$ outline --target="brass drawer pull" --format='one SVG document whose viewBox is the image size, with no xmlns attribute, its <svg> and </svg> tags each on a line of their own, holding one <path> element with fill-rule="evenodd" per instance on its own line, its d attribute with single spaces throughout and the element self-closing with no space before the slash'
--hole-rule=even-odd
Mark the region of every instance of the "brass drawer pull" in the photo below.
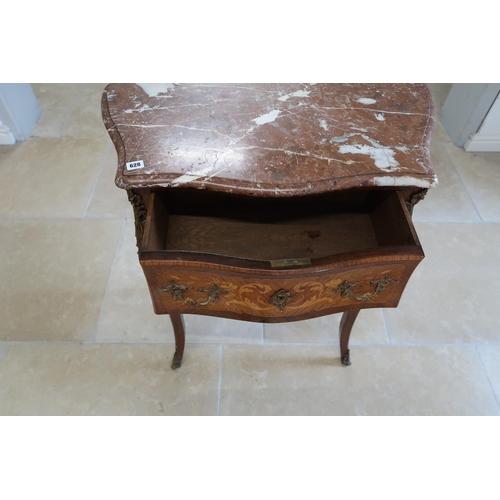
<svg viewBox="0 0 500 500">
<path fill-rule="evenodd" d="M 385 278 L 380 280 L 371 280 L 369 284 L 376 285 L 375 292 L 371 294 L 368 293 L 358 296 L 357 297 L 351 289 L 359 285 L 359 282 L 350 282 L 345 281 L 332 291 L 335 293 L 340 293 L 343 298 L 351 296 L 357 300 L 362 301 L 366 301 L 371 299 L 379 293 L 384 291 L 387 286 L 391 284 L 397 284 L 400 282 L 392 279 L 389 275 L 385 275 Z"/>
<path fill-rule="evenodd" d="M 198 302 L 188 298 L 189 299 L 184 298 L 183 294 L 186 289 L 187 291 L 189 287 L 186 285 L 178 285 L 173 281 L 164 288 L 159 289 L 165 292 L 171 292 L 174 300 L 180 300 L 189 305 L 196 306 L 201 306 L 209 304 L 211 302 L 219 302 L 219 294 L 228 294 L 229 292 L 221 289 L 214 284 L 207 288 L 199 288 L 198 291 L 204 293 L 208 293 L 208 297 L 206 301 L 202 302 Z"/>
</svg>

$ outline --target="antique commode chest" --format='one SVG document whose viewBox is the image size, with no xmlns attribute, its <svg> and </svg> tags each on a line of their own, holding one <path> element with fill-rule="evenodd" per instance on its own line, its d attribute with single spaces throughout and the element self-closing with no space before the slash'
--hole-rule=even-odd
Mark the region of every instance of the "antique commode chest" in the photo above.
<svg viewBox="0 0 500 500">
<path fill-rule="evenodd" d="M 182 314 L 202 314 L 257 322 L 285 322 L 344 312 L 339 330 L 342 364 L 350 365 L 348 344 L 350 332 L 360 308 L 396 307 L 409 278 L 424 255 L 411 219 L 412 208 L 437 181 L 429 159 L 429 141 L 435 122 L 431 93 L 425 84 L 109 84 L 103 93 L 102 106 L 103 120 L 118 153 L 117 186 L 126 190 L 134 211 L 138 252 L 156 314 L 169 314 L 174 327 L 176 347 L 172 368 L 181 366 L 185 339 Z"/>
</svg>

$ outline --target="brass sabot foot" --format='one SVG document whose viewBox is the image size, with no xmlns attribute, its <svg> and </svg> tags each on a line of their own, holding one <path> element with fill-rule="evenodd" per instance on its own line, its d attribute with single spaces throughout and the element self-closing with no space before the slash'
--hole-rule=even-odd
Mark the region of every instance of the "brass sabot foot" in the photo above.
<svg viewBox="0 0 500 500">
<path fill-rule="evenodd" d="M 172 363 L 171 366 L 172 370 L 175 370 L 181 367 L 182 362 L 182 358 L 180 358 L 176 352 L 173 357 Z"/>
<path fill-rule="evenodd" d="M 348 366 L 351 365 L 350 356 L 350 350 L 347 350 L 345 354 L 343 355 L 341 359 L 342 363 L 344 366 Z"/>
</svg>

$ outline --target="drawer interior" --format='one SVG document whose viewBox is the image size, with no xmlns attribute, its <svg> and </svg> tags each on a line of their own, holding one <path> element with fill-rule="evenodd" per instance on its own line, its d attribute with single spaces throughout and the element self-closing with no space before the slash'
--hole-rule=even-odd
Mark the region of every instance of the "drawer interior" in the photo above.
<svg viewBox="0 0 500 500">
<path fill-rule="evenodd" d="M 211 192 L 191 191 L 159 191 L 152 193 L 149 205 L 143 251 L 164 252 L 190 252 L 224 256 L 261 261 L 302 260 L 306 261 L 359 250 L 395 245 L 418 245 L 418 240 L 404 203 L 401 193 L 397 190 L 382 190 L 336 193 L 320 196 L 285 199 L 263 199 L 235 197 Z"/>
</svg>

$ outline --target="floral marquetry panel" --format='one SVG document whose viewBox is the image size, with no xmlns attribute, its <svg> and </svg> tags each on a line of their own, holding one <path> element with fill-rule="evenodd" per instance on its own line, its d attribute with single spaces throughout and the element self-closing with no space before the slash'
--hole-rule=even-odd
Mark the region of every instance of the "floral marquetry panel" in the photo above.
<svg viewBox="0 0 500 500">
<path fill-rule="evenodd" d="M 374 265 L 353 269 L 332 271 L 323 275 L 276 279 L 253 276 L 246 277 L 223 275 L 216 272 L 196 272 L 179 269 L 165 270 L 158 266 L 143 266 L 153 298 L 155 309 L 158 314 L 178 311 L 186 313 L 214 314 L 223 314 L 226 310 L 257 317 L 294 317 L 314 312 L 358 305 L 355 297 L 335 291 L 344 283 L 358 283 L 353 289 L 357 296 L 363 295 L 373 300 L 368 306 L 378 306 L 397 301 L 409 275 L 402 264 L 387 263 L 383 265 Z M 377 291 L 376 286 L 371 282 L 384 280 L 388 274 L 392 281 Z"/>
</svg>

